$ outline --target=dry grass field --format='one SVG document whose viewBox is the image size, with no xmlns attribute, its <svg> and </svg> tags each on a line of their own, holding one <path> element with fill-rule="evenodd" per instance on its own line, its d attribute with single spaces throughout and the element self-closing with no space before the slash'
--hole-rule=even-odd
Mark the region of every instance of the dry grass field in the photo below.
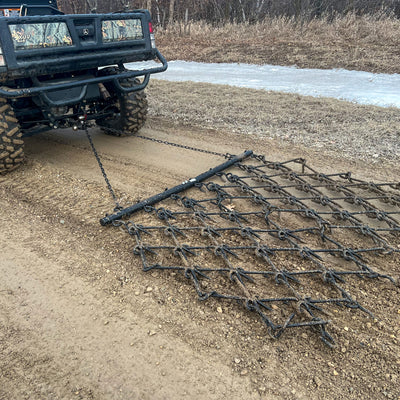
<svg viewBox="0 0 400 400">
<path fill-rule="evenodd" d="M 394 163 L 399 161 L 400 153 L 400 114 L 398 109 L 361 105 L 334 99 L 305 96 L 231 87 L 226 85 L 212 85 L 204 83 L 182 82 L 169 82 L 153 79 L 148 89 L 149 102 L 151 115 L 179 123 L 214 130 L 222 130 L 245 135 L 270 139 L 276 139 L 284 143 L 301 146 L 335 154 L 348 159 L 358 159 L 373 163 L 383 160 Z"/>
<path fill-rule="evenodd" d="M 183 27 L 178 25 L 157 31 L 157 43 L 169 60 L 176 59 L 204 62 L 236 62 L 281 65 L 296 65 L 302 68 L 341 68 L 377 72 L 400 73 L 400 20 L 383 15 L 361 16 L 349 14 L 344 17 L 338 17 L 331 20 L 325 18 L 302 23 L 284 17 L 267 19 L 262 24 L 248 25 L 227 24 L 221 27 L 214 27 L 204 23 L 193 23 L 188 26 L 185 34 Z"/>
</svg>

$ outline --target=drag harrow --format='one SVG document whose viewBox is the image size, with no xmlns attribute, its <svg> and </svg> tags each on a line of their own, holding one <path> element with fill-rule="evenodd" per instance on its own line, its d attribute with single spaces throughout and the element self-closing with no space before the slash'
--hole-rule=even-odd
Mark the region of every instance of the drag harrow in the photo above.
<svg viewBox="0 0 400 400">
<path fill-rule="evenodd" d="M 326 345 L 335 347 L 335 339 L 328 329 L 332 315 L 347 308 L 372 316 L 372 312 L 361 304 L 356 284 L 389 286 L 398 295 L 398 285 L 390 275 L 376 266 L 384 258 L 389 271 L 393 272 L 400 259 L 400 183 L 372 183 L 353 178 L 351 173 L 321 174 L 308 165 L 304 159 L 295 159 L 284 162 L 271 162 L 249 151 L 237 157 L 232 156 L 223 164 L 172 189 L 101 219 L 102 225 L 111 225 L 124 231 L 130 236 L 134 255 L 140 259 L 144 272 L 157 270 L 184 276 L 193 287 L 200 300 L 220 300 L 235 307 L 238 303 L 246 310 L 257 314 L 271 337 L 278 338 L 290 328 L 306 328 L 314 330 Z"/>
</svg>

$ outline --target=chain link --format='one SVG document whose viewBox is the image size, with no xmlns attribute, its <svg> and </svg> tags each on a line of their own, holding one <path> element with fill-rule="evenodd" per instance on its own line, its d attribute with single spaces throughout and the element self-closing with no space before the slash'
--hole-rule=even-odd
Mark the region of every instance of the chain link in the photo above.
<svg viewBox="0 0 400 400">
<path fill-rule="evenodd" d="M 120 210 L 123 208 L 119 203 L 116 196 L 114 191 L 110 183 L 100 158 L 95 147 L 91 136 L 88 130 L 88 128 L 85 128 L 85 132 L 90 144 L 92 150 L 94 154 L 99 166 L 105 181 L 108 189 L 115 203 L 116 207 L 115 206 L 115 211 Z"/>
<path fill-rule="evenodd" d="M 203 149 L 175 143 L 164 140 L 154 138 L 141 135 L 137 135 L 135 136 L 141 139 L 147 140 L 161 144 L 163 144 L 179 148 L 183 148 L 184 149 L 203 153 L 222 157 L 227 158 L 231 158 L 231 154 L 227 153 L 221 153 L 213 151 Z"/>
<path fill-rule="evenodd" d="M 184 149 L 203 153 L 218 156 L 223 157 L 228 159 L 232 157 L 232 155 L 228 153 L 223 153 L 212 151 L 190 146 L 179 144 L 165 140 L 158 139 L 141 135 L 134 135 L 134 137 L 154 142 L 160 144 L 168 145 L 170 146 Z M 126 134 L 125 132 L 117 129 L 108 127 L 104 127 L 105 130 L 118 136 L 125 136 Z"/>
</svg>

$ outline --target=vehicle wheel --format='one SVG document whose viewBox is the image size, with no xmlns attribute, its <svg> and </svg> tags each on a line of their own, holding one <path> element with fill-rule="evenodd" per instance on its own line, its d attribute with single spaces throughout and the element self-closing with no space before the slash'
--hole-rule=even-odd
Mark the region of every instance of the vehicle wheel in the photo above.
<svg viewBox="0 0 400 400">
<path fill-rule="evenodd" d="M 115 116 L 104 119 L 98 120 L 97 124 L 102 127 L 106 133 L 115 136 L 131 136 L 136 134 L 141 129 L 145 122 L 147 117 L 148 102 L 144 90 L 126 93 L 118 93 L 115 105 Z M 140 82 L 136 79 L 127 79 L 121 86 L 131 86 Z"/>
<path fill-rule="evenodd" d="M 3 174 L 16 168 L 24 161 L 24 143 L 22 139 L 22 133 L 18 121 L 10 104 L 7 103 L 6 99 L 0 97 L 0 174 Z"/>
</svg>

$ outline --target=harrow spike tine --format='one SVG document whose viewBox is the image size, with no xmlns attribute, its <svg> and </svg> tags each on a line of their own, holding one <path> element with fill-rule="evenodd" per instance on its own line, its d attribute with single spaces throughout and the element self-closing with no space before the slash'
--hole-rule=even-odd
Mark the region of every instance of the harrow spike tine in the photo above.
<svg viewBox="0 0 400 400">
<path fill-rule="evenodd" d="M 267 305 L 266 305 L 264 301 L 260 299 L 258 299 L 257 302 L 261 307 L 269 311 L 272 311 L 272 308 Z"/>
<path fill-rule="evenodd" d="M 295 318 L 296 314 L 294 311 L 286 320 L 284 324 L 276 327 L 276 332 L 273 336 L 277 339 L 281 338 L 280 337 L 294 318 Z"/>
<path fill-rule="evenodd" d="M 290 281 L 300 284 L 300 280 L 293 276 L 290 272 L 283 270 L 281 270 L 275 274 L 275 280 L 277 284 L 279 284 L 283 283 L 289 286 L 290 286 Z"/>
</svg>

